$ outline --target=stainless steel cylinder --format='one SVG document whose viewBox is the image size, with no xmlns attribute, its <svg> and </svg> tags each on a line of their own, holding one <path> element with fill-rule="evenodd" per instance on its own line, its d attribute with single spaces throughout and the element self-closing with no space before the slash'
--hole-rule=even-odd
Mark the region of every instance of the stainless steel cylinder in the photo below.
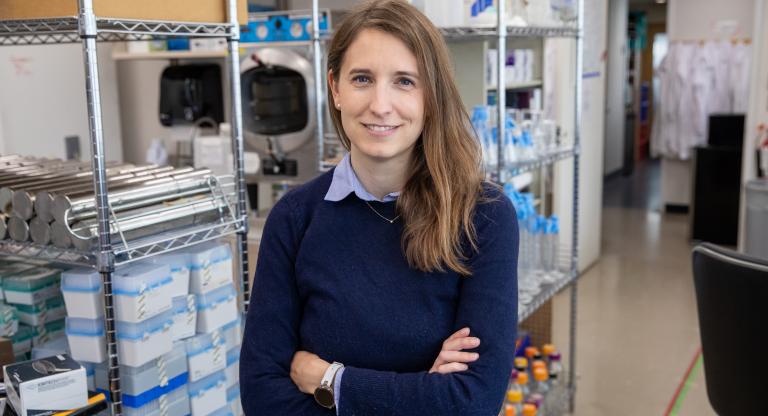
<svg viewBox="0 0 768 416">
<path fill-rule="evenodd" d="M 28 223 L 22 219 L 17 217 L 11 216 L 7 222 L 8 232 L 12 240 L 23 242 L 30 240 L 29 228 Z"/>
<path fill-rule="evenodd" d="M 120 231 L 128 242 L 182 227 L 214 221 L 220 217 L 219 210 L 226 209 L 226 205 L 220 198 L 208 197 L 192 202 L 186 202 L 177 206 L 171 205 L 160 208 L 154 207 L 132 211 L 122 219 L 118 219 L 118 224 L 110 223 L 110 232 L 114 237 L 115 242 L 122 241 Z M 75 224 L 72 228 L 73 233 L 69 235 L 75 247 L 82 250 L 89 250 L 97 243 L 98 233 L 97 220 L 88 220 Z"/>
<path fill-rule="evenodd" d="M 0 214 L 0 240 L 2 240 L 6 238 L 7 234 L 7 218 L 4 214 Z"/>
<path fill-rule="evenodd" d="M 51 230 L 50 226 L 48 222 L 43 220 L 38 217 L 34 217 L 29 223 L 29 233 L 32 240 L 34 242 L 41 245 L 48 245 L 51 240 Z"/>
<path fill-rule="evenodd" d="M 51 230 L 51 243 L 56 247 L 63 249 L 67 249 L 72 247 L 72 241 L 68 230 L 65 225 L 58 221 L 54 221 L 54 222 L 50 224 Z"/>
<path fill-rule="evenodd" d="M 22 175 L 17 175 L 16 177 L 0 181 L 1 186 L 10 187 L 14 189 L 46 183 L 66 182 L 70 178 L 90 178 L 92 175 L 92 171 L 89 165 L 83 164 L 84 165 L 71 166 L 55 169 L 43 169 L 30 172 L 26 172 Z M 118 172 L 125 173 L 124 171 L 136 168 L 131 164 L 125 164 L 111 163 L 107 170 L 110 172 Z"/>
</svg>

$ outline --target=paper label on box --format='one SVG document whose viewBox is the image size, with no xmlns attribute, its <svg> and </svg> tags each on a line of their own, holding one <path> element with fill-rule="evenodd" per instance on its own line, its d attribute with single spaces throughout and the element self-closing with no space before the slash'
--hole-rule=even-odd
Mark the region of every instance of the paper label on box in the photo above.
<svg viewBox="0 0 768 416">
<path fill-rule="evenodd" d="M 189 373 L 190 381 L 196 381 L 205 377 L 217 371 L 224 370 L 226 366 L 226 356 L 225 345 L 221 343 L 206 351 L 196 355 L 189 357 Z"/>
</svg>

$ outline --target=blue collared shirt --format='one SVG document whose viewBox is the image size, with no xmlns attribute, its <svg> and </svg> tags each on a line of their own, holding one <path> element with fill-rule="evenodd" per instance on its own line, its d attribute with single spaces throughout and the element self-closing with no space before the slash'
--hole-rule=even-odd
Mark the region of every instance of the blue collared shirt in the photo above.
<svg viewBox="0 0 768 416">
<path fill-rule="evenodd" d="M 346 198 L 349 194 L 354 192 L 357 197 L 365 201 L 391 202 L 396 200 L 401 192 L 394 192 L 386 195 L 381 200 L 368 192 L 358 178 L 354 171 L 351 163 L 350 154 L 347 154 L 336 167 L 333 176 L 331 184 L 324 199 L 328 201 L 338 202 Z"/>
<path fill-rule="evenodd" d="M 327 193 L 324 199 L 327 201 L 337 202 L 342 200 L 347 197 L 352 192 L 359 198 L 365 201 L 390 202 L 395 201 L 401 192 L 394 192 L 386 195 L 381 200 L 368 192 L 358 178 L 352 167 L 350 154 L 346 154 L 339 164 L 335 168 L 332 180 Z M 334 397 L 337 415 L 338 414 L 340 395 L 340 386 L 344 368 L 341 368 L 337 373 L 334 382 Z"/>
</svg>

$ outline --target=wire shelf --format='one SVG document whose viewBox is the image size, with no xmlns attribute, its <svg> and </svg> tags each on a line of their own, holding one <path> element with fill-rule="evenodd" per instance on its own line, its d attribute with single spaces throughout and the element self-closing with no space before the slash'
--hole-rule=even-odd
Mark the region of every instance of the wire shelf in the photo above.
<svg viewBox="0 0 768 416">
<path fill-rule="evenodd" d="M 579 31 L 574 27 L 556 27 L 518 26 L 507 26 L 507 37 L 548 37 L 575 38 L 579 36 Z M 496 26 L 457 27 L 450 27 L 440 28 L 441 32 L 446 39 L 456 41 L 468 40 L 489 39 L 498 37 L 498 32 Z"/>
<path fill-rule="evenodd" d="M 507 164 L 502 171 L 502 178 L 495 178 L 495 172 L 491 175 L 494 180 L 498 179 L 498 181 L 504 183 L 521 174 L 535 170 L 572 157 L 579 152 L 577 148 L 569 147 L 571 148 L 561 148 L 548 153 L 545 155 L 535 159 L 511 163 Z"/>
<path fill-rule="evenodd" d="M 128 19 L 96 18 L 97 39 L 101 41 L 117 41 L 146 40 L 159 37 L 229 37 L 233 32 L 233 25 L 226 23 L 210 23 L 132 20 Z M 77 17 L 62 17 L 58 18 L 18 20 L 0 20 L 0 45 L 24 45 L 70 43 L 81 41 L 79 21 Z"/>
<path fill-rule="evenodd" d="M 115 256 L 115 265 L 121 265 L 159 255 L 183 248 L 235 234 L 243 229 L 243 220 L 229 220 L 203 224 L 157 235 L 131 242 L 128 248 L 122 243 L 114 244 L 113 249 Z M 0 241 L 0 257 L 10 257 L 22 259 L 32 259 L 85 267 L 96 267 L 98 254 L 94 252 L 88 252 L 71 249 L 61 249 L 51 245 L 41 245 L 30 242 L 20 242 L 6 239 Z"/>
<path fill-rule="evenodd" d="M 518 321 L 521 322 L 525 320 L 529 317 L 548 301 L 554 297 L 558 293 L 577 279 L 579 273 L 568 271 L 563 273 L 562 277 L 553 283 L 543 284 L 540 286 L 539 291 L 530 302 L 520 305 L 518 316 Z"/>
</svg>

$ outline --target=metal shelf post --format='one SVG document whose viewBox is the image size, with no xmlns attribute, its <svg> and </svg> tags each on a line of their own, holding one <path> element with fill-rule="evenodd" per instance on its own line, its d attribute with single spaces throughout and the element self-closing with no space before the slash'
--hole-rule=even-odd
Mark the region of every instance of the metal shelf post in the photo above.
<svg viewBox="0 0 768 416">
<path fill-rule="evenodd" d="M 82 39 L 86 81 L 87 104 L 89 119 L 89 128 L 92 150 L 92 168 L 94 179 L 94 192 L 98 222 L 99 246 L 97 260 L 97 268 L 101 275 L 104 287 L 105 325 L 108 361 L 108 378 L 109 382 L 112 414 L 121 415 L 121 394 L 112 288 L 112 273 L 114 269 L 114 254 L 112 250 L 110 238 L 109 206 L 104 155 L 104 147 L 99 76 L 96 44 L 97 36 L 96 17 L 93 10 L 93 0 L 79 0 L 79 34 Z"/>
<path fill-rule="evenodd" d="M 579 203 L 580 152 L 576 151 L 574 155 L 573 167 L 574 171 L 573 175 L 572 236 L 571 274 L 575 277 L 571 285 L 569 335 L 569 377 L 568 384 L 570 392 L 569 397 L 569 409 L 572 414 L 575 408 L 576 376 L 576 326 L 578 293 L 577 288 L 578 265 Z M 576 6 L 578 15 L 577 20 L 578 35 L 576 39 L 576 60 L 574 112 L 574 148 L 580 150 L 582 107 L 583 43 L 584 15 L 584 0 L 577 0 Z"/>
<path fill-rule="evenodd" d="M 240 78 L 240 66 L 239 45 L 240 35 L 237 13 L 237 0 L 227 0 L 229 21 L 233 25 L 231 34 L 228 38 L 228 44 L 229 52 L 227 62 L 229 71 L 232 114 L 231 130 L 236 180 L 237 197 L 236 216 L 242 223 L 237 234 L 237 255 L 241 263 L 237 271 L 241 286 L 243 309 L 247 312 L 250 296 L 249 278 L 248 237 L 248 227 L 246 197 L 246 190 L 244 166 L 244 150 L 242 124 L 243 117 Z"/>
<path fill-rule="evenodd" d="M 312 37 L 315 86 L 315 106 L 317 125 L 317 147 L 318 172 L 324 171 L 325 148 L 324 125 L 325 117 L 323 105 L 322 86 L 324 81 L 322 78 L 322 48 L 320 36 L 319 13 L 319 7 L 318 0 L 312 0 Z"/>
<path fill-rule="evenodd" d="M 503 156 L 503 150 L 505 133 L 506 95 L 506 91 L 504 87 L 506 83 L 505 69 L 506 65 L 506 46 L 507 28 L 505 16 L 505 1 L 497 1 L 497 30 L 498 34 L 497 43 L 497 127 L 497 168 L 496 177 L 501 179 L 504 167 Z"/>
</svg>

